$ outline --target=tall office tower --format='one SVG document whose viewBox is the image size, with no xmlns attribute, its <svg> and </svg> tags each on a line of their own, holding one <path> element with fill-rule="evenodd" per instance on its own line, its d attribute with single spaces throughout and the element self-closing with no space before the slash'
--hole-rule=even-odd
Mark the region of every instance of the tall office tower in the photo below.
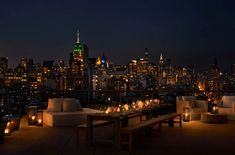
<svg viewBox="0 0 235 155">
<path fill-rule="evenodd" d="M 142 59 L 141 57 L 139 61 L 141 69 L 141 74 L 147 74 L 149 70 L 149 55 L 148 48 L 145 48 L 144 56 Z"/>
<path fill-rule="evenodd" d="M 79 31 L 77 34 L 77 40 L 74 46 L 73 51 L 70 55 L 69 65 L 70 69 L 70 74 L 68 79 L 69 83 L 68 89 L 78 89 L 76 90 L 82 89 L 86 89 L 87 85 L 88 75 L 87 71 L 88 65 L 88 46 L 81 43 L 80 40 Z"/>
<path fill-rule="evenodd" d="M 104 51 L 101 58 L 101 67 L 103 67 L 107 68 L 108 66 L 107 59 L 104 53 Z"/>
<path fill-rule="evenodd" d="M 85 45 L 81 44 L 79 36 L 79 31 L 77 34 L 77 40 L 74 46 L 72 55 L 70 57 L 70 65 L 72 74 L 76 74 L 82 76 L 84 76 L 86 73 L 87 66 L 88 60 L 88 47 Z"/>
<path fill-rule="evenodd" d="M 168 72 L 166 71 L 168 71 L 168 67 L 166 61 L 166 59 L 164 59 L 162 51 L 160 53 L 159 62 L 157 76 L 157 80 L 159 85 L 161 86 L 167 84 L 167 76 Z"/>
<path fill-rule="evenodd" d="M 0 74 L 2 74 L 6 72 L 8 68 L 8 58 L 6 57 L 0 57 Z"/>
<path fill-rule="evenodd" d="M 164 61 L 162 52 L 162 50 L 160 54 L 159 65 L 163 65 L 164 63 Z"/>
<path fill-rule="evenodd" d="M 149 55 L 148 48 L 145 48 L 144 59 L 148 64 L 149 62 Z"/>
<path fill-rule="evenodd" d="M 22 58 L 21 58 L 19 66 L 25 68 L 23 69 L 27 69 L 28 65 L 28 59 L 24 57 Z"/>
<path fill-rule="evenodd" d="M 165 77 L 166 71 L 166 64 L 163 57 L 162 51 L 161 50 L 159 61 L 159 70 L 158 70 L 161 75 L 161 76 Z"/>
<path fill-rule="evenodd" d="M 35 65 L 33 61 L 33 59 L 29 59 L 28 62 L 28 72 L 32 73 L 33 72 L 35 71 Z"/>
<path fill-rule="evenodd" d="M 232 64 L 232 68 L 231 66 L 232 70 L 232 74 L 235 78 L 235 64 Z"/>
</svg>

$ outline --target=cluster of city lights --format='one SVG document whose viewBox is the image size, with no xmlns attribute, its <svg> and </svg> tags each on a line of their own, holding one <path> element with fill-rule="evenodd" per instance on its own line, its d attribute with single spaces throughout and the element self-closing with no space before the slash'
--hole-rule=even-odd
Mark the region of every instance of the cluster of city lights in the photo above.
<svg viewBox="0 0 235 155">
<path fill-rule="evenodd" d="M 120 104 L 116 106 L 109 106 L 105 108 L 102 110 L 100 111 L 106 114 L 118 112 L 125 112 L 132 111 L 143 110 L 143 109 L 151 107 L 160 103 L 160 100 L 158 99 L 149 99 L 151 100 L 147 100 L 141 101 L 143 100 L 137 100 L 136 102 L 132 102 L 132 104 L 126 104 L 122 105 Z"/>
</svg>

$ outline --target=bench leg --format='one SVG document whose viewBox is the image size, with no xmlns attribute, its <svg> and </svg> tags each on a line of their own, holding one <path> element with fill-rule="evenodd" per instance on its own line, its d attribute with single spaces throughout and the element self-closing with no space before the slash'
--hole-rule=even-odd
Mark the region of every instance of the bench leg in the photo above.
<svg viewBox="0 0 235 155">
<path fill-rule="evenodd" d="M 174 127 L 174 118 L 170 118 L 168 122 L 168 126 L 170 127 Z"/>
<path fill-rule="evenodd" d="M 93 118 L 88 115 L 87 118 L 87 140 L 88 146 L 93 146 Z"/>
<path fill-rule="evenodd" d="M 131 151 L 132 149 L 133 137 L 133 133 L 131 132 L 123 132 L 125 133 L 120 133 L 120 136 L 119 141 L 120 139 L 119 143 L 121 146 L 124 145 L 128 145 L 128 150 Z M 123 136 L 127 136 L 128 137 L 124 137 L 125 141 L 124 139 L 123 141 Z"/>
<path fill-rule="evenodd" d="M 79 140 L 84 138 L 82 137 L 83 138 L 79 137 L 81 136 L 80 132 L 84 133 L 82 132 L 84 132 L 85 139 L 84 140 L 84 144 L 88 144 L 88 139 L 87 128 L 77 128 L 77 144 L 78 146 L 80 142 L 81 141 Z M 82 142 L 82 144 L 83 144 L 83 143 Z"/>
<path fill-rule="evenodd" d="M 128 139 L 129 138 L 128 140 L 129 144 L 129 151 L 133 150 L 132 149 L 133 137 L 133 133 L 129 133 L 128 135 L 129 135 Z"/>
<path fill-rule="evenodd" d="M 161 135 L 162 131 L 162 123 L 159 123 L 159 135 Z"/>
<path fill-rule="evenodd" d="M 79 128 L 77 128 L 77 144 L 79 144 Z"/>
<path fill-rule="evenodd" d="M 182 115 L 178 116 L 180 117 L 180 127 L 182 127 Z"/>
</svg>

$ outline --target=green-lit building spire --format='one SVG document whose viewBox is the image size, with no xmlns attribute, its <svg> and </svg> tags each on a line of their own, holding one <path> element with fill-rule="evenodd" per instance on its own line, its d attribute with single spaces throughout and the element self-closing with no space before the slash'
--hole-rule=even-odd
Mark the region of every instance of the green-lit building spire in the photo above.
<svg viewBox="0 0 235 155">
<path fill-rule="evenodd" d="M 79 33 L 79 29 L 78 28 L 77 35 L 77 43 L 80 43 Z"/>
<path fill-rule="evenodd" d="M 77 40 L 74 46 L 73 53 L 75 55 L 81 55 L 83 50 L 82 45 L 80 42 L 79 30 L 78 29 L 77 36 Z"/>
</svg>

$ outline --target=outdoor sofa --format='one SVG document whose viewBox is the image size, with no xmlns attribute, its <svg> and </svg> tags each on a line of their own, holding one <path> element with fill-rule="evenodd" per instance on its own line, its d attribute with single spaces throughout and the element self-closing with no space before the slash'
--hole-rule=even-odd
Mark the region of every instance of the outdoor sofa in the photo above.
<svg viewBox="0 0 235 155">
<path fill-rule="evenodd" d="M 53 99 L 48 99 L 48 105 L 47 110 L 44 110 L 43 113 L 43 124 L 52 127 L 72 126 L 75 126 L 86 122 L 87 118 L 87 114 L 95 113 L 99 113 L 101 111 L 89 108 L 82 108 L 80 103 L 78 99 L 72 98 L 51 98 Z"/>
</svg>

